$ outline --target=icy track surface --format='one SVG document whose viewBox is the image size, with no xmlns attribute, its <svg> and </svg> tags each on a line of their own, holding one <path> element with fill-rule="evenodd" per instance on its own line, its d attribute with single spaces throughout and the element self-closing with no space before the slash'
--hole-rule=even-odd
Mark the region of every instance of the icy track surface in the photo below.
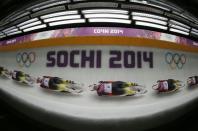
<svg viewBox="0 0 198 131">
<path fill-rule="evenodd" d="M 55 92 L 51 92 L 51 91 L 39 88 L 22 86 L 14 81 L 10 82 L 9 80 L 4 80 L 0 79 L 0 83 L 3 83 L 4 86 L 0 86 L 1 90 L 10 94 L 20 100 L 45 109 L 58 114 L 67 115 L 74 117 L 81 117 L 95 119 L 101 119 L 118 118 L 116 119 L 125 118 L 132 118 L 141 117 L 161 112 L 165 110 L 169 110 L 179 106 L 187 103 L 197 98 L 198 89 L 190 89 L 184 88 L 174 93 L 168 94 L 159 94 L 152 90 L 153 89 L 148 89 L 148 93 L 143 96 L 121 97 L 108 97 L 104 96 L 104 97 L 97 96 L 96 92 L 88 92 L 90 91 L 85 92 L 80 95 L 76 96 L 74 95 Z"/>
</svg>

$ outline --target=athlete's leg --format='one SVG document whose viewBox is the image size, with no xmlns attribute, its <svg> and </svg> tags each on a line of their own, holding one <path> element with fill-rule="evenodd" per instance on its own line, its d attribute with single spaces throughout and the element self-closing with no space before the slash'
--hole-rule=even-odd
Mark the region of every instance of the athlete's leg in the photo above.
<svg viewBox="0 0 198 131">
<path fill-rule="evenodd" d="M 74 94 L 78 94 L 82 92 L 82 90 L 76 90 L 69 88 L 64 88 L 66 89 L 62 92 L 68 92 Z"/>
<path fill-rule="evenodd" d="M 0 67 L 0 75 L 2 75 L 4 69 L 2 68 L 4 67 Z"/>
<path fill-rule="evenodd" d="M 176 82 L 175 84 L 175 88 L 178 89 L 184 86 L 185 85 L 180 82 Z"/>
<path fill-rule="evenodd" d="M 64 84 L 57 84 L 56 87 L 58 91 L 67 91 L 68 89 L 68 87 Z"/>
<path fill-rule="evenodd" d="M 54 77 L 53 80 L 53 88 L 59 91 L 63 92 L 66 91 L 64 92 L 77 93 L 82 92 L 82 90 L 79 90 L 75 88 L 74 84 L 70 81 L 65 81 L 60 78 L 56 77 Z"/>
<path fill-rule="evenodd" d="M 125 87 L 124 90 L 125 90 L 125 94 L 130 96 L 131 95 L 135 95 L 136 93 L 137 92 L 133 90 L 129 87 Z"/>
<path fill-rule="evenodd" d="M 168 90 L 171 91 L 175 89 L 176 89 L 177 86 L 174 80 L 172 79 L 170 79 L 166 82 L 168 82 Z"/>
<path fill-rule="evenodd" d="M 65 84 L 67 82 L 62 79 L 57 77 L 53 77 L 53 79 L 54 83 L 59 84 Z"/>
<path fill-rule="evenodd" d="M 120 82 L 120 89 L 121 89 L 125 92 L 122 94 L 128 95 L 132 95 L 136 94 L 136 91 L 131 88 L 132 86 L 136 86 L 136 84 L 129 82 Z"/>
<path fill-rule="evenodd" d="M 198 84 L 198 76 L 195 76 L 195 83 Z"/>
<path fill-rule="evenodd" d="M 10 71 L 6 69 L 5 69 L 3 73 L 6 77 L 10 77 L 11 75 Z"/>
<path fill-rule="evenodd" d="M 125 82 L 124 85 L 124 87 L 127 87 L 138 86 L 138 84 L 130 82 Z"/>
<path fill-rule="evenodd" d="M 25 74 L 25 80 L 24 81 L 29 84 L 31 85 L 35 83 L 36 82 L 36 78 L 34 78 L 27 74 Z"/>
<path fill-rule="evenodd" d="M 16 80 L 20 82 L 25 83 L 26 78 L 24 73 L 20 71 L 19 70 L 16 74 Z"/>
<path fill-rule="evenodd" d="M 62 85 L 60 84 L 55 83 L 57 82 L 57 79 L 55 78 L 50 78 L 49 83 L 49 89 L 54 90 L 63 91 L 64 90 Z"/>
<path fill-rule="evenodd" d="M 26 83 L 26 80 L 25 76 L 18 76 L 19 82 Z"/>
<path fill-rule="evenodd" d="M 125 82 L 119 81 L 115 81 L 117 82 L 112 82 L 112 94 L 115 95 L 124 95 L 125 93 L 125 91 L 123 87 L 124 83 Z"/>
</svg>

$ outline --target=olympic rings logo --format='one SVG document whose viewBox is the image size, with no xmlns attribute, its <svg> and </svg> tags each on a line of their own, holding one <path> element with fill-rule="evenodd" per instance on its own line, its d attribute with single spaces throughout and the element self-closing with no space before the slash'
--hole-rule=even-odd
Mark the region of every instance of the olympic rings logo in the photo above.
<svg viewBox="0 0 198 131">
<path fill-rule="evenodd" d="M 34 52 L 26 53 L 28 52 L 24 52 L 22 53 L 18 53 L 16 56 L 16 60 L 20 67 L 27 67 L 27 68 L 31 66 L 31 64 L 35 62 L 36 58 L 36 53 Z"/>
<path fill-rule="evenodd" d="M 185 64 L 187 60 L 186 55 L 182 54 L 174 53 L 174 54 L 169 52 L 165 54 L 165 59 L 166 63 L 170 65 L 171 69 L 174 69 L 179 68 L 177 69 L 182 69 Z"/>
</svg>

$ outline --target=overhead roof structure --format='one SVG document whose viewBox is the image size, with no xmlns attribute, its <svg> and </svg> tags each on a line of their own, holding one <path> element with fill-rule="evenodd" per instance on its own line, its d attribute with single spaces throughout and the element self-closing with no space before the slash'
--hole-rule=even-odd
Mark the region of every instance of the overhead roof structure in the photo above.
<svg viewBox="0 0 198 131">
<path fill-rule="evenodd" d="M 188 12 L 183 8 L 180 7 L 175 4 L 170 4 L 170 1 L 146 0 L 122 0 L 104 1 L 82 0 L 54 0 L 42 1 L 38 0 L 31 3 L 28 1 L 24 0 L 20 2 L 22 4 L 13 5 L 18 0 L 12 0 L 2 3 L 2 9 L 3 9 L 9 6 L 12 8 L 5 9 L 5 13 L 2 17 L 0 23 L 0 39 L 2 40 L 31 33 L 60 28 L 67 27 L 102 26 L 117 26 L 137 28 L 143 28 L 177 35 L 187 37 L 194 39 L 198 39 L 198 19 L 192 15 L 194 10 L 192 7 L 192 13 Z"/>
</svg>

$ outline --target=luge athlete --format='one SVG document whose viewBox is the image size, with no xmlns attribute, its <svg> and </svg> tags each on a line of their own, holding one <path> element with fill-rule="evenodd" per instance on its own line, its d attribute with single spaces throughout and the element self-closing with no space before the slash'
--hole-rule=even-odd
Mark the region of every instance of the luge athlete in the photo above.
<svg viewBox="0 0 198 131">
<path fill-rule="evenodd" d="M 92 91 L 97 91 L 97 94 L 100 96 L 104 95 L 113 96 L 130 96 L 138 94 L 144 94 L 148 91 L 143 86 L 139 85 L 136 83 L 129 82 L 117 81 L 101 81 L 97 84 L 95 84 L 88 86 L 90 87 Z"/>
<path fill-rule="evenodd" d="M 50 89 L 55 91 L 64 92 L 68 92 L 73 94 L 77 94 L 82 92 L 82 85 L 80 85 L 76 83 L 73 81 L 68 80 L 64 80 L 61 78 L 57 77 L 43 76 L 44 77 L 40 77 L 37 79 L 37 83 L 40 83 L 40 87 L 47 89 Z"/>
<path fill-rule="evenodd" d="M 198 76 L 191 76 L 193 77 L 189 77 L 187 80 L 188 87 L 192 87 L 198 85 Z"/>
<path fill-rule="evenodd" d="M 0 67 L 0 76 L 8 78 L 11 78 L 11 72 L 7 69 L 3 67 Z"/>
<path fill-rule="evenodd" d="M 30 75 L 26 74 L 25 73 L 21 71 L 16 71 L 16 70 L 12 72 L 12 79 L 20 83 L 22 83 L 28 85 L 33 86 L 33 83 L 34 85 L 36 81 L 35 78 L 31 77 Z"/>
<path fill-rule="evenodd" d="M 184 86 L 183 82 L 178 80 L 170 79 L 166 80 L 161 80 L 157 81 L 157 84 L 155 85 L 153 85 L 153 89 L 158 91 L 159 92 L 173 92 L 179 89 Z"/>
</svg>

